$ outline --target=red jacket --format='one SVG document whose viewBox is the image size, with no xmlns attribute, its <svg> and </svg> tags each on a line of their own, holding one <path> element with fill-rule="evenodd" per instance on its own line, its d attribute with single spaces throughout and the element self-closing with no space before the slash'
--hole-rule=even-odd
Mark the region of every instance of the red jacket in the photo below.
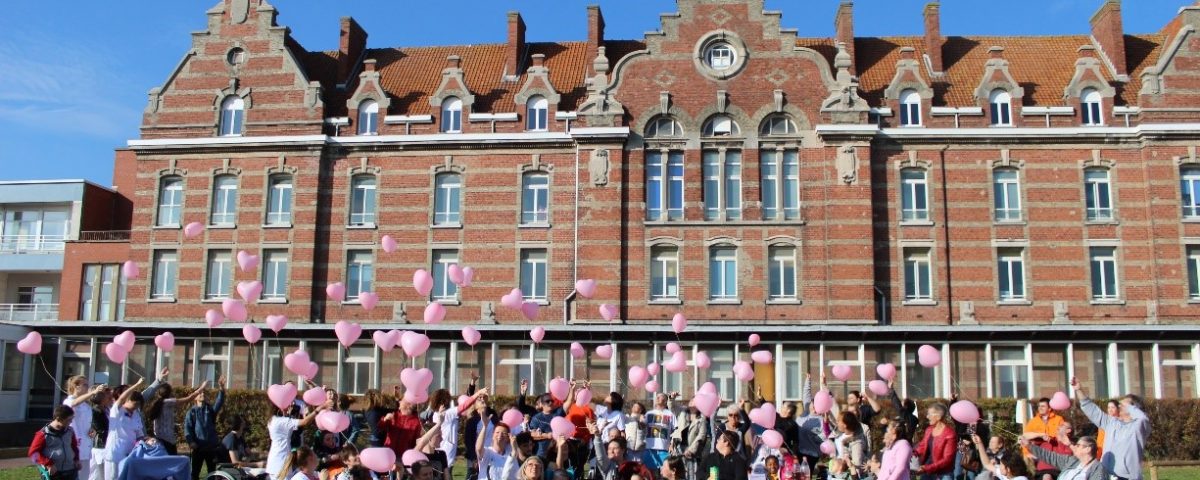
<svg viewBox="0 0 1200 480">
<path fill-rule="evenodd" d="M 923 439 L 914 446 L 913 454 L 922 465 L 924 474 L 943 474 L 952 473 L 957 452 L 957 435 L 954 427 L 948 426 L 944 428 L 942 434 L 933 439 L 933 449 L 930 456 L 931 460 L 927 464 L 925 460 L 930 439 L 933 435 L 934 428 L 932 425 L 925 428 Z"/>
<path fill-rule="evenodd" d="M 398 458 L 406 452 L 415 448 L 417 441 L 422 434 L 422 425 L 420 419 L 414 415 L 403 415 L 394 411 L 390 421 L 385 419 L 380 421 L 378 427 L 385 437 L 384 446 L 392 449 L 396 454 Z"/>
<path fill-rule="evenodd" d="M 36 432 L 27 454 L 34 463 L 48 468 L 52 466 L 58 471 L 71 471 L 76 469 L 75 465 L 79 460 L 78 441 L 70 427 L 66 427 L 61 430 L 56 430 L 48 425 Z"/>
</svg>

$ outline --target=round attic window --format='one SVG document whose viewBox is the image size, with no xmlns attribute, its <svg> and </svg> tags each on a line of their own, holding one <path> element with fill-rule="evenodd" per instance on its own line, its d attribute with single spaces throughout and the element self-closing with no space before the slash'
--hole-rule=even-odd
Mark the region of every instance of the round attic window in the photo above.
<svg viewBox="0 0 1200 480">
<path fill-rule="evenodd" d="M 245 63 L 247 54 L 242 48 L 232 48 L 228 53 L 226 58 L 227 62 L 230 66 L 239 66 Z"/>
<path fill-rule="evenodd" d="M 737 54 L 733 47 L 728 43 L 723 41 L 715 43 L 709 47 L 705 53 L 705 61 L 710 68 L 717 71 L 722 71 L 731 69 L 736 64 Z"/>
<path fill-rule="evenodd" d="M 734 32 L 719 30 L 706 34 L 697 42 L 694 57 L 696 67 L 705 75 L 715 79 L 722 80 L 731 78 L 739 73 L 745 67 L 747 56 L 747 51 L 744 43 Z"/>
</svg>

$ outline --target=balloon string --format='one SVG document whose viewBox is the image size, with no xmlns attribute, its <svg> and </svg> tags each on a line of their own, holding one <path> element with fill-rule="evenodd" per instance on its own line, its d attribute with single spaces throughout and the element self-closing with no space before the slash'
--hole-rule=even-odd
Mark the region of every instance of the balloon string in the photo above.
<svg viewBox="0 0 1200 480">
<path fill-rule="evenodd" d="M 50 372 L 45 364 L 44 359 L 40 354 L 36 355 L 38 362 L 42 367 L 43 370 L 54 386 L 58 391 L 60 391 L 70 397 L 70 392 L 66 391 L 58 382 L 58 379 Z"/>
</svg>

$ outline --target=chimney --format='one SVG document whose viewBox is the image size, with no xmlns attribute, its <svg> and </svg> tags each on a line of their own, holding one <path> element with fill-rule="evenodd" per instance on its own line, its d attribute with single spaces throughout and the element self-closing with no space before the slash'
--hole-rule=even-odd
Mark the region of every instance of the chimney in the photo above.
<svg viewBox="0 0 1200 480">
<path fill-rule="evenodd" d="M 352 17 L 341 17 L 340 27 L 338 80 L 347 84 L 351 83 L 351 77 L 366 48 L 368 34 Z"/>
<path fill-rule="evenodd" d="M 855 58 L 855 44 L 853 22 L 853 1 L 843 1 L 839 6 L 834 21 L 835 32 L 836 38 L 835 43 L 843 43 L 851 61 L 849 71 L 851 75 L 857 75 Z"/>
<path fill-rule="evenodd" d="M 587 7 L 588 13 L 588 35 L 587 39 L 588 53 L 588 58 L 594 59 L 599 56 L 599 49 L 604 46 L 604 36 L 605 22 L 599 5 L 590 5 Z"/>
<path fill-rule="evenodd" d="M 942 36 L 940 30 L 940 2 L 934 1 L 926 5 L 924 11 L 924 28 L 925 32 L 924 37 L 926 54 L 929 60 L 929 66 L 933 73 L 940 73 L 944 72 L 942 50 L 945 40 Z"/>
<path fill-rule="evenodd" d="M 522 72 L 520 71 L 522 56 L 525 52 L 526 48 L 525 35 L 526 37 L 526 26 L 519 12 L 511 11 L 508 14 L 508 33 L 507 54 L 505 72 L 506 76 L 515 77 L 520 76 Z"/>
<path fill-rule="evenodd" d="M 1090 22 L 1091 28 L 1091 34 L 1095 42 L 1099 45 L 1102 57 L 1106 57 L 1117 75 L 1128 75 L 1125 48 L 1123 26 L 1121 11 L 1121 4 L 1119 0 L 1107 0 L 1091 18 Z"/>
</svg>

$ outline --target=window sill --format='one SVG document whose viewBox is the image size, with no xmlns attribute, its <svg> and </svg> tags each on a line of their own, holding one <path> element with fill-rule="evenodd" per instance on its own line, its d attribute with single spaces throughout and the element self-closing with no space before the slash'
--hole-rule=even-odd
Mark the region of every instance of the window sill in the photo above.
<svg viewBox="0 0 1200 480">
<path fill-rule="evenodd" d="M 457 299 L 434 299 L 431 303 L 437 303 L 442 305 L 451 306 L 457 306 L 461 305 L 461 300 Z"/>
<path fill-rule="evenodd" d="M 225 297 L 223 298 L 206 298 L 201 300 L 201 304 L 221 304 L 228 300 L 232 297 Z"/>
<path fill-rule="evenodd" d="M 702 227 L 723 226 L 752 226 L 761 227 L 784 226 L 793 227 L 806 225 L 806 220 L 801 219 L 787 220 L 726 220 L 714 219 L 712 220 L 646 220 L 642 222 L 645 227 L 694 227 L 698 226 Z"/>
<path fill-rule="evenodd" d="M 1200 223 L 1200 217 L 1185 217 L 1183 218 L 1182 219 L 1182 223 Z"/>
<path fill-rule="evenodd" d="M 355 305 L 353 306 L 361 305 L 360 301 L 356 299 L 352 300 L 346 300 L 341 302 L 341 305 L 346 306 L 350 306 Z"/>
<path fill-rule="evenodd" d="M 683 303 L 682 299 L 676 298 L 671 299 L 653 299 L 648 301 L 648 305 L 680 305 Z M 1197 302 L 1200 302 L 1198 299 Z"/>
<path fill-rule="evenodd" d="M 453 224 L 434 224 L 429 227 L 432 229 L 463 229 L 463 225 L 460 223 L 455 223 Z"/>
<path fill-rule="evenodd" d="M 997 300 L 997 306 L 1029 306 L 1033 304 L 1033 302 L 1029 300 L 1021 299 L 1014 299 L 1010 300 Z"/>
<path fill-rule="evenodd" d="M 994 226 L 1024 226 L 1028 223 L 1024 220 L 994 220 Z"/>
<path fill-rule="evenodd" d="M 768 299 L 766 302 L 767 305 L 802 305 L 803 301 L 799 299 L 791 298 L 793 299 Z"/>
<path fill-rule="evenodd" d="M 373 223 L 369 224 L 354 225 L 352 224 L 346 226 L 346 230 L 374 230 L 378 228 L 376 224 Z"/>
<path fill-rule="evenodd" d="M 205 228 L 212 230 L 229 230 L 238 228 L 236 224 L 210 224 Z"/>
<path fill-rule="evenodd" d="M 543 307 L 551 305 L 548 299 L 540 299 L 526 298 L 522 300 L 523 303 L 527 302 L 536 304 Z"/>
<path fill-rule="evenodd" d="M 546 223 L 529 223 L 527 224 L 519 224 L 517 228 L 526 229 L 550 229 L 552 224 Z"/>
<path fill-rule="evenodd" d="M 157 225 L 153 227 L 152 226 L 152 230 L 178 230 L 183 227 L 180 225 Z"/>
<path fill-rule="evenodd" d="M 288 300 L 286 298 L 272 299 L 262 299 L 257 302 L 259 304 L 272 304 L 277 305 L 284 304 L 288 304 Z"/>
<path fill-rule="evenodd" d="M 1085 220 L 1085 225 L 1090 225 L 1105 226 L 1107 225 L 1116 226 L 1120 224 L 1119 220 L 1111 219 L 1105 220 Z"/>
<path fill-rule="evenodd" d="M 707 301 L 707 305 L 741 305 L 742 301 L 739 299 L 711 299 Z"/>
<path fill-rule="evenodd" d="M 264 229 L 289 229 L 293 228 L 293 224 L 288 223 L 286 224 L 263 224 L 262 227 Z"/>
<path fill-rule="evenodd" d="M 915 300 L 904 300 L 902 303 L 903 306 L 934 306 L 938 305 L 938 301 L 930 299 L 919 299 Z"/>
<path fill-rule="evenodd" d="M 177 302 L 177 299 L 173 298 L 165 298 L 153 299 L 147 299 L 147 303 L 156 304 L 173 304 Z"/>
<path fill-rule="evenodd" d="M 906 226 L 929 227 L 934 226 L 936 222 L 929 220 L 909 220 L 905 221 L 901 221 L 899 226 Z"/>
<path fill-rule="evenodd" d="M 1107 305 L 1110 306 L 1122 306 L 1126 305 L 1126 301 L 1119 299 L 1094 299 L 1090 301 L 1090 305 L 1103 306 Z"/>
</svg>

